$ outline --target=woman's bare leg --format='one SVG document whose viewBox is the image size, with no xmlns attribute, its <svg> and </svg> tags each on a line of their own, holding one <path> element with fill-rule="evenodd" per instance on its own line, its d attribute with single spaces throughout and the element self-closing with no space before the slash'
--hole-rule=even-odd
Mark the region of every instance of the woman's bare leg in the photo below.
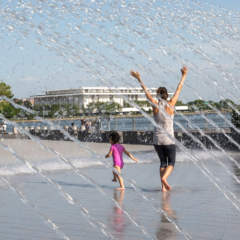
<svg viewBox="0 0 240 240">
<path fill-rule="evenodd" d="M 161 168 L 160 166 L 160 175 L 162 188 L 162 192 L 166 192 L 167 190 L 165 186 L 162 181 L 162 178 L 166 169 L 167 168 Z"/>
<path fill-rule="evenodd" d="M 165 187 L 167 190 L 171 190 L 171 186 L 168 184 L 167 179 L 169 177 L 173 170 L 173 166 L 171 165 L 169 165 L 165 170 L 162 177 L 161 178 L 162 183 Z"/>
</svg>

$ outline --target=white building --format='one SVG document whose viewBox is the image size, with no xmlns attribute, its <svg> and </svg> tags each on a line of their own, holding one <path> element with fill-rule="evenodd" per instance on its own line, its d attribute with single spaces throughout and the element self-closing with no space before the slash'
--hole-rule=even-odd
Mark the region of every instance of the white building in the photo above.
<svg viewBox="0 0 240 240">
<path fill-rule="evenodd" d="M 80 107 L 82 106 L 87 107 L 87 105 L 93 102 L 115 102 L 123 106 L 124 104 L 124 97 L 130 101 L 146 101 L 145 94 L 141 88 L 130 88 L 122 87 L 118 88 L 112 87 L 113 88 L 103 87 L 83 87 L 78 89 L 61 90 L 51 91 L 47 91 L 45 95 L 38 95 L 34 96 L 34 105 L 51 105 L 56 104 L 61 105 L 66 104 L 75 105 Z M 156 88 L 150 88 L 149 90 L 153 96 L 156 96 Z"/>
<path fill-rule="evenodd" d="M 82 107 L 87 108 L 88 104 L 95 102 L 103 102 L 101 103 L 110 102 L 115 102 L 119 104 L 123 107 L 126 100 L 133 101 L 147 101 L 144 91 L 140 88 L 118 87 L 120 88 L 110 87 L 112 88 L 106 87 L 82 87 L 78 89 L 59 90 L 51 91 L 46 91 L 45 95 L 39 95 L 33 96 L 34 100 L 34 105 L 54 105 L 52 104 L 63 105 L 67 104 L 70 105 L 74 105 L 78 107 Z M 156 97 L 156 92 L 157 88 L 148 88 L 153 97 Z"/>
</svg>

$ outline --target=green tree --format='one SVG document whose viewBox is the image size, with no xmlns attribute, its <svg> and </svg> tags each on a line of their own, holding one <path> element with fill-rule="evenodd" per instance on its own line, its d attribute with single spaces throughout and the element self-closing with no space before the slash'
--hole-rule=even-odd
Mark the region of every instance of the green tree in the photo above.
<svg viewBox="0 0 240 240">
<path fill-rule="evenodd" d="M 103 103 L 105 102 L 93 102 L 89 104 L 88 104 L 87 108 L 85 112 L 90 113 L 100 113 L 98 114 L 105 113 L 116 113 L 121 109 L 121 105 L 117 103 L 113 102 Z"/>
<path fill-rule="evenodd" d="M 23 100 L 15 98 L 13 100 L 16 104 L 21 105 L 23 104 Z"/>
<path fill-rule="evenodd" d="M 73 105 L 72 110 L 73 117 L 74 116 L 79 116 L 80 114 L 80 109 L 77 105 Z"/>
<path fill-rule="evenodd" d="M 120 104 L 113 102 L 112 103 L 108 103 L 105 107 L 106 112 L 109 113 L 114 113 L 118 112 L 121 108 Z"/>
<path fill-rule="evenodd" d="M 124 101 L 123 106 L 125 108 L 131 107 L 131 106 L 128 102 Z"/>
<path fill-rule="evenodd" d="M 236 126 L 234 127 L 240 128 L 240 115 L 236 112 L 238 111 L 232 110 L 231 120 L 233 124 L 234 125 Z"/>
<path fill-rule="evenodd" d="M 209 110 L 211 108 L 208 106 L 208 102 L 205 101 L 201 99 L 197 99 L 197 100 L 192 101 L 188 103 L 189 109 L 191 111 L 205 110 Z"/>
<path fill-rule="evenodd" d="M 86 112 L 91 113 L 101 113 L 102 111 L 105 107 L 105 103 L 101 102 L 92 102 L 88 104 L 86 109 L 85 110 L 85 114 Z"/>
<path fill-rule="evenodd" d="M 152 105 L 147 101 L 135 101 L 136 104 L 141 107 L 148 107 Z M 131 105 L 130 107 L 132 107 Z"/>
<path fill-rule="evenodd" d="M 226 110 L 230 110 L 234 107 L 236 107 L 236 104 L 230 99 L 223 99 L 225 100 L 220 100 L 219 103 L 220 107 L 223 111 L 225 108 Z"/>
<path fill-rule="evenodd" d="M 7 100 L 2 100 L 1 98 L 0 105 L 0 113 L 2 114 L 7 118 L 11 118 L 16 117 L 20 110 L 15 109 Z M 14 96 L 11 90 L 11 87 L 5 83 L 4 82 L 0 82 L 0 96 L 6 96 L 8 98 L 12 98 Z"/>
<path fill-rule="evenodd" d="M 0 82 L 0 96 L 6 96 L 8 98 L 12 98 L 14 96 L 11 90 L 11 87 L 5 83 L 4 82 Z"/>
<path fill-rule="evenodd" d="M 31 109 L 33 108 L 32 104 L 29 100 L 25 100 L 23 103 L 23 104 L 26 108 Z"/>
<path fill-rule="evenodd" d="M 50 106 L 50 111 L 49 109 L 48 116 L 49 118 L 53 118 L 53 117 L 57 116 L 60 109 L 60 105 L 56 104 L 54 104 Z"/>
<path fill-rule="evenodd" d="M 185 104 L 181 101 L 178 100 L 175 106 L 179 106 L 188 105 L 186 104 Z"/>
<path fill-rule="evenodd" d="M 20 112 L 20 110 L 15 108 L 9 103 L 5 101 L 2 101 L 0 104 L 0 113 L 4 115 L 6 118 L 10 118 L 17 117 L 17 116 Z"/>
</svg>

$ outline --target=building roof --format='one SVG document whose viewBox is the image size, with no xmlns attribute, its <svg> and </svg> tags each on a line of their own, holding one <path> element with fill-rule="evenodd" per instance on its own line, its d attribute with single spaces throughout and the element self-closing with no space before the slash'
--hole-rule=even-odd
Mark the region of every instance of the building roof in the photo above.
<svg viewBox="0 0 240 240">
<path fill-rule="evenodd" d="M 36 95 L 31 97 L 38 98 L 42 98 L 54 96 L 56 97 L 65 96 L 76 96 L 80 94 L 83 95 L 124 95 L 128 94 L 129 95 L 134 94 L 138 94 L 140 95 L 145 94 L 142 89 L 143 88 L 137 87 L 132 88 L 126 87 L 80 87 L 82 88 L 74 89 L 57 90 L 45 91 L 47 92 L 43 95 Z M 157 88 L 149 88 L 149 91 L 155 93 Z"/>
</svg>

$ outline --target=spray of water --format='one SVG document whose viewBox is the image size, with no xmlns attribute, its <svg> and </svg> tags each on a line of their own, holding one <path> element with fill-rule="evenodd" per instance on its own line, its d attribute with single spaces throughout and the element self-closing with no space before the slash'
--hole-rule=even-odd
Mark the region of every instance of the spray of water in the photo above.
<svg viewBox="0 0 240 240">
<path fill-rule="evenodd" d="M 40 45 L 64 58 L 72 65 L 86 73 L 93 80 L 99 80 L 107 85 L 111 84 L 111 79 L 126 79 L 121 72 L 126 72 L 126 67 L 130 65 L 144 72 L 148 72 L 151 79 L 161 79 L 163 74 L 169 78 L 169 73 L 175 74 L 173 69 L 168 70 L 170 58 L 176 62 L 187 63 L 185 53 L 181 51 L 177 54 L 177 48 L 184 46 L 190 59 L 196 59 L 191 70 L 201 72 L 207 64 L 224 75 L 229 74 L 224 67 L 224 63 L 218 64 L 218 60 L 225 54 L 232 58 L 231 62 L 233 67 L 237 67 L 239 60 L 237 48 L 233 48 L 226 42 L 230 39 L 236 43 L 239 38 L 238 18 L 240 13 L 227 11 L 223 9 L 216 9 L 209 5 L 196 1 L 166 1 L 160 4 L 155 1 L 134 1 L 130 3 L 126 1 L 100 1 L 83 2 L 71 1 L 39 1 L 39 5 L 33 2 L 21 1 L 9 1 L 4 2 L 0 15 L 5 25 L 1 31 L 7 31 L 11 35 L 15 34 L 16 43 L 19 48 L 24 50 L 24 46 L 21 46 L 23 40 L 34 34 L 34 40 Z M 218 189 L 219 185 L 205 166 L 201 170 Z M 205 51 L 207 40 L 219 52 L 218 58 L 213 53 Z M 161 53 L 167 60 L 161 64 L 159 60 L 152 60 L 160 58 L 155 52 Z M 240 90 L 233 78 L 233 85 L 235 90 Z M 57 22 L 63 22 L 64 28 L 59 28 Z M 201 40 L 199 48 L 195 42 L 197 38 Z M 96 155 L 86 146 L 80 145 L 94 155 Z M 163 69 L 163 73 L 159 74 L 157 66 Z M 195 67 L 199 64 L 205 63 L 201 68 Z M 188 39 L 182 33 L 182 32 L 189 34 Z M 68 138 L 74 140 L 69 134 L 65 133 Z M 141 44 L 145 44 L 147 50 L 143 49 Z M 79 19 L 76 24 L 72 19 Z M 193 156 L 194 161 L 197 165 L 197 159 Z M 224 195 L 228 196 L 225 191 L 221 191 Z M 106 48 L 105 53 L 100 47 Z M 15 68 L 12 68 L 14 77 Z M 80 35 L 83 40 L 78 40 Z M 63 21 L 69 18 L 70 21 Z M 217 85 L 220 81 L 216 80 Z"/>
<path fill-rule="evenodd" d="M 68 203 L 74 205 L 78 206 L 79 204 L 81 210 L 83 214 L 87 216 L 87 219 L 90 224 L 95 227 L 99 227 L 102 233 L 112 236 L 109 232 L 106 232 L 106 228 L 105 224 L 91 216 L 89 211 L 78 201 L 74 200 L 73 197 L 62 189 L 61 185 L 52 180 L 52 179 L 42 172 L 42 170 L 38 168 L 33 166 L 29 161 L 18 156 L 14 150 L 8 146 L 0 145 L 3 146 L 14 156 L 25 164 L 31 169 L 36 172 L 41 176 L 48 182 L 56 187 L 61 195 L 66 199 Z M 42 144 L 39 140 L 23 129 L 19 128 L 17 124 L 8 120 L 2 115 L 0 115 L 7 123 L 12 124 L 17 128 L 23 133 L 27 135 L 30 139 L 37 143 L 45 150 L 49 151 L 53 153 L 61 160 L 72 168 L 74 172 L 84 180 L 96 188 L 103 196 L 108 197 L 102 187 L 90 177 L 83 173 L 71 163 L 71 161 L 53 149 L 49 147 Z M 118 208 L 120 208 L 123 212 L 136 227 L 147 237 L 151 239 L 154 239 L 145 229 L 143 225 L 139 224 L 129 213 L 129 212 L 122 208 L 119 204 L 114 198 L 110 198 Z M 69 135 L 63 128 L 59 129 L 65 134 Z M 78 140 L 73 137 L 74 141 L 81 144 Z M 103 157 L 96 154 L 95 157 L 101 158 Z M 15 107 L 22 107 L 22 106 L 15 104 Z M 110 167 L 109 163 L 104 166 Z M 43 120 L 47 123 L 49 121 Z"/>
<path fill-rule="evenodd" d="M 226 198 L 227 199 L 238 209 L 239 209 L 238 205 L 234 202 L 233 201 L 229 196 L 230 195 L 225 192 L 227 191 L 222 190 L 214 179 L 209 173 L 212 173 L 204 166 L 205 169 L 202 169 L 197 162 L 200 159 L 193 159 L 194 162 L 200 169 L 213 183 L 224 195 Z M 184 231 L 180 229 L 182 228 L 177 227 L 176 229 L 180 231 L 184 234 L 184 235 L 188 240 L 188 236 L 190 236 L 184 232 Z M 150 122 L 151 120 L 155 126 L 156 125 L 152 118 L 150 118 L 151 117 L 145 115 L 145 117 L 149 118 Z M 143 199 L 146 199 L 146 197 L 142 195 Z M 135 107 L 139 108 L 136 104 L 134 107 Z M 188 152 L 188 153 L 191 157 L 191 153 Z M 180 146 L 181 147 L 184 147 L 182 146 L 181 145 L 180 143 Z M 185 129 L 186 133 L 188 132 Z M 133 185 L 132 181 L 131 184 L 132 185 Z M 125 99 L 126 101 L 128 100 L 126 99 Z M 131 103 L 132 105 L 134 104 L 132 103 Z M 142 112 L 143 114 L 145 113 L 143 112 Z M 195 156 L 194 156 L 195 158 L 197 157 Z M 135 188 L 136 190 L 136 185 Z M 142 109 L 138 109 L 140 110 Z"/>
<path fill-rule="evenodd" d="M 35 204 L 29 201 L 24 193 L 15 186 L 5 177 L 1 177 L 2 182 L 4 182 L 13 192 L 17 194 L 19 198 L 23 203 L 29 207 L 30 207 L 43 219 L 44 223 L 48 226 L 60 237 L 66 240 L 71 240 L 71 238 L 66 235 L 61 229 L 50 217 L 45 214 L 42 213 Z"/>
<path fill-rule="evenodd" d="M 58 191 L 62 197 L 66 200 L 68 204 L 73 205 L 74 205 L 80 208 L 82 214 L 91 226 L 97 229 L 100 229 L 100 232 L 106 237 L 111 238 L 109 239 L 114 239 L 112 235 L 105 229 L 105 225 L 101 222 L 93 217 L 89 212 L 81 203 L 79 200 L 75 200 L 71 195 L 62 188 L 62 186 L 55 181 L 46 174 L 40 169 L 35 166 L 29 161 L 23 158 L 16 153 L 13 148 L 9 146 L 2 143 L 0 143 L 0 146 L 5 150 L 11 153 L 16 159 L 17 160 L 24 163 L 33 173 L 37 173 L 38 174 L 50 184 L 54 186 Z M 11 188 L 17 192 L 18 192 L 14 186 Z"/>
</svg>

